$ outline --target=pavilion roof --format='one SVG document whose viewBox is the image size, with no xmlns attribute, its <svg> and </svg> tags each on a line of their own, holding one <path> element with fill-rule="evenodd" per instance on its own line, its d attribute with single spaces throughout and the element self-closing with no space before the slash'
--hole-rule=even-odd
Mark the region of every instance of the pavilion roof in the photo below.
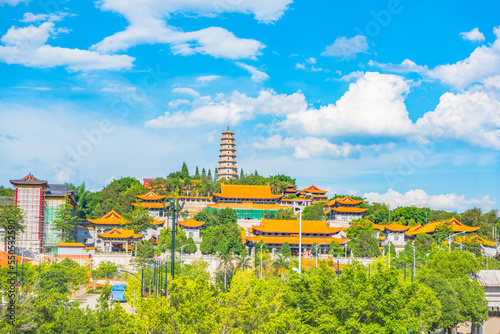
<svg viewBox="0 0 500 334">
<path fill-rule="evenodd" d="M 318 193 L 323 193 L 323 194 L 327 192 L 327 191 L 319 189 L 319 188 L 314 185 L 312 185 L 307 188 L 301 190 L 301 192 Z"/>
<path fill-rule="evenodd" d="M 39 185 L 44 187 L 48 187 L 48 185 L 47 181 L 38 179 L 35 177 L 31 174 L 31 173 L 21 179 L 15 180 L 10 180 L 10 183 L 16 186 L 17 185 Z"/>
<path fill-rule="evenodd" d="M 472 227 L 465 225 L 461 223 L 454 217 L 452 218 L 431 222 L 419 228 L 415 228 L 414 230 L 407 231 L 405 234 L 408 236 L 414 236 L 421 233 L 434 233 L 437 228 L 443 226 L 443 225 L 448 226 L 456 233 L 465 232 L 474 232 L 478 231 L 480 227 Z"/>
<path fill-rule="evenodd" d="M 262 232 L 267 233 L 285 233 L 298 234 L 300 228 L 299 224 L 299 220 L 267 220 L 263 219 L 260 226 L 253 226 L 253 230 Z M 342 228 L 337 228 L 331 227 L 324 221 L 306 220 L 302 220 L 302 234 L 334 234 L 340 232 Z"/>
<path fill-rule="evenodd" d="M 264 236 L 254 236 L 252 237 L 246 237 L 246 240 L 256 243 L 262 240 L 265 244 L 282 244 L 286 242 L 291 245 L 299 245 L 299 237 L 286 237 Z M 301 243 L 304 245 L 312 245 L 313 243 L 322 244 L 322 243 L 329 244 L 334 241 L 342 245 L 348 241 L 349 239 L 329 237 L 302 237 Z"/>
<path fill-rule="evenodd" d="M 455 240 L 458 242 L 469 242 L 474 241 L 474 240 L 483 245 L 494 247 L 496 244 L 495 242 L 491 241 L 489 241 L 481 237 L 479 237 L 476 233 L 475 235 L 467 236 L 457 236 Z"/>
<path fill-rule="evenodd" d="M 64 242 L 60 242 L 55 245 L 58 247 L 78 247 L 82 248 L 87 247 L 82 243 L 76 243 Z"/>
<path fill-rule="evenodd" d="M 165 198 L 167 196 L 161 195 L 159 195 L 153 192 L 154 191 L 149 191 L 149 192 L 143 195 L 136 195 L 137 198 L 143 200 L 161 200 Z"/>
<path fill-rule="evenodd" d="M 125 239 L 135 239 L 140 238 L 144 235 L 142 234 L 135 234 L 134 230 L 130 230 L 120 229 L 115 228 L 110 231 L 106 233 L 97 233 L 99 237 L 104 238 Z"/>
<path fill-rule="evenodd" d="M 101 217 L 96 219 L 92 219 L 88 218 L 87 220 L 94 224 L 99 225 L 123 225 L 129 222 L 126 220 L 114 210 L 112 210 L 109 212 Z"/>
<path fill-rule="evenodd" d="M 218 203 L 214 204 L 211 204 L 207 206 L 214 209 L 221 209 L 228 208 L 244 210 L 271 210 L 288 209 L 291 207 L 290 206 L 274 204 L 252 203 Z"/>
<path fill-rule="evenodd" d="M 142 202 L 138 203 L 133 203 L 131 204 L 135 207 L 141 206 L 142 207 L 154 209 L 163 209 L 164 207 L 162 203 L 160 202 L 155 202 L 151 203 L 145 202 Z M 170 204 L 169 203 L 165 203 L 165 207 L 169 207 Z"/>
<path fill-rule="evenodd" d="M 334 211 L 344 213 L 362 213 L 368 211 L 368 208 L 349 207 L 331 207 L 331 210 Z"/>
<path fill-rule="evenodd" d="M 197 221 L 192 218 L 189 219 L 185 221 L 178 221 L 178 224 L 181 226 L 191 228 L 195 228 L 203 226 L 205 223 L 205 221 Z"/>
<path fill-rule="evenodd" d="M 274 195 L 272 194 L 270 186 L 266 185 L 229 185 L 221 184 L 221 193 L 214 193 L 213 195 L 217 197 L 223 198 L 240 199 L 279 199 L 283 197 L 283 194 Z"/>
<path fill-rule="evenodd" d="M 357 205 L 362 203 L 364 201 L 362 200 L 355 200 L 350 197 L 351 196 L 346 195 L 346 196 L 339 198 L 333 199 L 332 201 L 328 202 L 328 205 L 332 206 L 333 205 L 338 204 L 336 203 L 343 205 Z"/>
</svg>

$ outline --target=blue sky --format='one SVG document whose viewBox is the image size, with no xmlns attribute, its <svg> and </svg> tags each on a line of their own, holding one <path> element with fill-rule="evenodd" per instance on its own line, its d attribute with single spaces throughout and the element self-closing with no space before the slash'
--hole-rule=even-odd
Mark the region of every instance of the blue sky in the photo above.
<svg viewBox="0 0 500 334">
<path fill-rule="evenodd" d="M 220 133 L 228 126 L 237 134 L 238 166 L 248 173 L 257 170 L 264 175 L 283 173 L 296 178 L 300 188 L 314 184 L 333 193 L 348 193 L 395 206 L 412 205 L 459 211 L 476 206 L 488 210 L 500 208 L 500 37 L 499 2 L 470 3 L 451 1 L 349 1 L 231 0 L 105 0 L 94 2 L 0 0 L 0 184 L 9 185 L 8 180 L 32 173 L 51 182 L 87 183 L 90 189 L 100 189 L 111 180 L 122 176 L 147 177 L 164 176 L 179 169 L 184 160 L 193 172 L 196 165 L 214 170 L 217 164 Z"/>
</svg>

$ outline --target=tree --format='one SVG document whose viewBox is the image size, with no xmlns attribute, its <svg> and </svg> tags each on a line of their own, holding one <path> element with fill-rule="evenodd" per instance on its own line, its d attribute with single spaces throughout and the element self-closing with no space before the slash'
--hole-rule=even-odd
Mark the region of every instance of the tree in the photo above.
<svg viewBox="0 0 500 334">
<path fill-rule="evenodd" d="M 144 266 L 148 264 L 148 262 L 154 258 L 154 255 L 157 255 L 161 252 L 158 252 L 154 244 L 148 241 L 141 241 L 143 242 L 138 242 L 136 245 L 136 259 L 133 260 L 138 263 L 140 266 Z"/>
<path fill-rule="evenodd" d="M 411 219 L 417 223 L 424 225 L 426 221 L 426 212 L 428 216 L 429 212 L 430 214 L 430 209 L 426 208 L 408 207 L 399 207 L 391 212 L 391 219 L 397 221 L 403 218 L 406 223 Z"/>
<path fill-rule="evenodd" d="M 432 249 L 432 245 L 434 244 L 434 238 L 428 234 L 424 233 L 421 233 L 416 236 L 414 243 L 417 251 L 419 251 L 425 254 L 430 253 Z"/>
<path fill-rule="evenodd" d="M 199 173 L 199 169 L 197 165 L 195 171 L 195 176 L 199 176 L 200 174 Z"/>
<path fill-rule="evenodd" d="M 282 276 L 283 271 L 289 268 L 290 264 L 290 258 L 282 254 L 278 253 L 276 259 L 273 261 L 272 266 L 275 270 L 275 274 L 281 276 Z"/>
<path fill-rule="evenodd" d="M 203 254 L 216 254 L 217 252 L 223 254 L 228 254 L 231 252 L 235 254 L 240 254 L 244 246 L 241 240 L 241 233 L 237 224 L 226 224 L 222 225 L 214 226 L 203 231 L 203 239 L 200 245 L 200 249 Z"/>
<path fill-rule="evenodd" d="M 143 233 L 152 228 L 154 219 L 149 213 L 148 209 L 144 207 L 139 205 L 140 206 L 136 206 L 134 210 L 128 213 L 126 213 L 122 216 L 128 221 L 125 228 L 134 230 L 135 233 Z"/>
<path fill-rule="evenodd" d="M 333 256 L 339 256 L 343 255 L 344 251 L 343 247 L 337 242 L 336 241 L 332 241 L 329 246 L 329 254 L 331 254 Z"/>
<path fill-rule="evenodd" d="M 304 208 L 302 215 L 302 219 L 307 220 L 322 220 L 326 219 L 326 215 L 324 212 L 323 205 L 321 204 L 315 204 Z"/>
<path fill-rule="evenodd" d="M 92 276 L 94 279 L 105 278 L 116 278 L 116 277 L 118 273 L 118 267 L 114 262 L 108 261 L 104 261 L 99 263 L 98 267 L 94 270 L 92 272 Z"/>
<path fill-rule="evenodd" d="M 169 252 L 172 248 L 172 229 L 169 227 L 162 229 L 158 238 L 158 247 L 160 252 Z M 187 245 L 187 237 L 185 231 L 181 229 L 177 228 L 175 235 L 175 251 L 180 252 L 180 247 Z M 189 248 L 189 244 L 188 246 L 184 248 L 184 253 L 186 248 Z M 190 249 L 192 251 L 192 245 Z"/>
<path fill-rule="evenodd" d="M 206 176 L 206 172 L 205 168 L 202 168 L 202 174 L 201 172 L 202 177 Z"/>
<path fill-rule="evenodd" d="M 291 256 L 291 249 L 289 244 L 286 240 L 282 245 L 281 250 L 281 254 L 286 258 L 290 258 Z"/>
<path fill-rule="evenodd" d="M 186 247 L 183 248 L 183 252 L 187 254 L 192 254 L 196 253 L 197 249 L 197 247 L 192 237 L 189 237 L 186 241 Z"/>
<path fill-rule="evenodd" d="M 248 254 L 246 248 L 244 248 L 238 256 L 237 254 L 235 258 L 236 260 L 236 268 L 243 271 L 249 268 L 250 268 L 250 259 L 248 256 Z"/>
<path fill-rule="evenodd" d="M 77 216 L 74 214 L 73 207 L 69 202 L 69 199 L 66 195 L 64 199 L 64 204 L 59 205 L 59 206 L 55 212 L 55 218 L 51 224 L 52 229 L 61 233 L 61 239 L 65 242 L 70 242 L 74 240 L 73 235 L 76 226 L 76 222 Z"/>
<path fill-rule="evenodd" d="M 476 207 L 465 211 L 465 212 L 460 215 L 460 221 L 466 225 L 471 226 L 479 226 L 479 224 L 482 220 L 482 211 L 481 209 Z"/>
<path fill-rule="evenodd" d="M 437 227 L 433 235 L 433 237 L 437 242 L 442 241 L 444 240 L 449 236 L 454 234 L 453 230 L 448 226 L 444 224 Z"/>
<path fill-rule="evenodd" d="M 0 205 L 0 228 L 8 232 L 3 234 L 5 239 L 12 232 L 14 232 L 16 235 L 23 231 L 25 227 L 24 222 L 24 214 L 20 208 L 13 204 L 8 204 L 4 205 Z M 5 243 L 5 247 L 7 247 L 7 243 Z"/>
<path fill-rule="evenodd" d="M 188 168 L 185 162 L 184 161 L 182 165 L 181 172 L 184 176 L 185 174 L 185 177 L 189 177 L 189 173 Z"/>
<path fill-rule="evenodd" d="M 240 179 L 243 179 L 245 175 L 244 176 L 244 172 L 242 168 L 240 170 Z"/>
<path fill-rule="evenodd" d="M 292 208 L 289 209 L 280 209 L 278 210 L 276 215 L 276 219 L 281 220 L 297 220 L 297 218 L 294 213 Z"/>
</svg>

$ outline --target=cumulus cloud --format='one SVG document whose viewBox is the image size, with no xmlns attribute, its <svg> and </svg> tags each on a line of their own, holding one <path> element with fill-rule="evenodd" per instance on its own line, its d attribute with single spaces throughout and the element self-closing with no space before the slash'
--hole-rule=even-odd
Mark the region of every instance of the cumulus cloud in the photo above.
<svg viewBox="0 0 500 334">
<path fill-rule="evenodd" d="M 184 111 L 166 112 L 164 115 L 147 122 L 145 126 L 159 128 L 186 127 L 191 127 L 208 124 L 213 125 L 229 124 L 234 125 L 246 120 L 253 119 L 257 114 L 272 115 L 283 115 L 289 112 L 297 112 L 307 107 L 304 95 L 299 92 L 290 95 L 284 94 L 277 94 L 272 90 L 264 90 L 259 93 L 257 97 L 251 97 L 236 91 L 229 95 L 219 94 L 214 98 L 207 96 L 203 96 L 198 98 L 190 104 L 191 111 Z"/>
<path fill-rule="evenodd" d="M 55 37 L 62 30 L 54 28 L 54 22 L 45 22 L 38 26 L 31 25 L 23 28 L 12 27 L 2 36 L 1 41 L 4 45 L 0 45 L 0 61 L 9 64 L 19 64 L 31 67 L 39 67 L 43 68 L 50 67 L 63 66 L 73 71 L 106 70 L 118 70 L 127 69 L 132 67 L 132 63 L 135 59 L 126 55 L 104 55 L 97 52 L 84 50 L 55 47 L 46 44 L 49 38 Z"/>
<path fill-rule="evenodd" d="M 441 96 L 439 104 L 434 111 L 427 112 L 423 117 L 417 120 L 416 124 L 417 134 L 430 137 L 439 137 L 454 138 L 480 146 L 489 147 L 500 150 L 500 102 L 492 94 L 485 91 L 467 91 L 460 94 L 446 93 Z"/>
<path fill-rule="evenodd" d="M 49 21 L 51 22 L 58 21 L 62 20 L 62 18 L 68 15 L 68 13 L 60 12 L 59 12 L 55 14 L 34 14 L 30 12 L 25 12 L 22 20 L 19 21 L 23 22 L 27 22 L 30 23 L 42 21 Z"/>
<path fill-rule="evenodd" d="M 382 194 L 375 192 L 366 193 L 362 196 L 371 202 L 388 203 L 392 209 L 401 206 L 405 206 L 428 207 L 432 209 L 437 209 L 455 211 L 462 211 L 468 208 L 475 207 L 481 207 L 486 210 L 491 209 L 495 204 L 495 202 L 489 199 L 489 195 L 485 195 L 483 198 L 477 199 L 466 199 L 465 195 L 460 195 L 453 193 L 448 194 L 430 195 L 423 190 L 419 189 L 411 190 L 403 194 L 391 189 L 390 189 L 384 194 Z"/>
<path fill-rule="evenodd" d="M 194 97 L 197 97 L 201 95 L 198 92 L 191 88 L 185 88 L 179 87 L 173 89 L 172 92 L 181 94 L 185 94 L 190 95 Z"/>
<path fill-rule="evenodd" d="M 367 53 L 369 48 L 368 43 L 367 45 L 366 36 L 358 35 L 352 38 L 341 37 L 337 38 L 333 44 L 327 46 L 324 52 L 321 53 L 322 56 L 336 57 L 344 59 L 355 58 L 358 53 Z"/>
<path fill-rule="evenodd" d="M 500 74 L 500 27 L 495 27 L 494 32 L 497 39 L 490 45 L 484 45 L 477 48 L 472 52 L 470 56 L 465 59 L 452 64 L 440 65 L 429 71 L 428 75 L 432 78 L 438 79 L 451 86 L 458 88 L 464 88 L 471 84 L 484 82 L 489 77 Z"/>
<path fill-rule="evenodd" d="M 337 80 L 346 82 L 350 82 L 358 79 L 364 76 L 364 72 L 362 71 L 356 71 L 352 72 L 339 78 L 340 79 L 334 79 Z"/>
<path fill-rule="evenodd" d="M 295 69 L 299 69 L 304 70 L 306 69 L 306 66 L 305 65 L 301 63 L 297 63 L 295 66 Z"/>
<path fill-rule="evenodd" d="M 479 31 L 477 27 L 468 32 L 464 32 L 460 33 L 460 36 L 464 39 L 472 41 L 483 41 L 485 40 L 485 36 Z"/>
<path fill-rule="evenodd" d="M 369 66 L 376 67 L 381 69 L 385 71 L 397 73 L 412 73 L 410 72 L 419 73 L 425 73 L 428 71 L 428 67 L 419 65 L 408 59 L 404 59 L 401 64 L 383 63 L 379 63 L 375 61 L 371 60 L 368 63 Z"/>
<path fill-rule="evenodd" d="M 236 65 L 244 69 L 250 73 L 251 75 L 251 80 L 257 82 L 261 82 L 265 80 L 269 79 L 269 77 L 266 73 L 259 70 L 255 67 L 254 67 L 240 62 L 236 62 Z"/>
<path fill-rule="evenodd" d="M 200 84 L 205 84 L 212 81 L 217 79 L 221 77 L 222 76 L 216 75 L 208 75 L 204 76 L 200 76 L 196 77 L 195 81 L 202 83 Z"/>
<path fill-rule="evenodd" d="M 248 1 L 191 0 L 177 0 L 171 1 L 153 0 L 145 1 L 133 0 L 129 1 L 105 0 L 100 3 L 100 8 L 105 11 L 111 11 L 123 15 L 130 25 L 125 30 L 118 32 L 93 46 L 97 50 L 104 52 L 111 52 L 125 50 L 135 45 L 161 43 L 170 44 L 172 50 L 175 54 L 190 55 L 198 53 L 205 54 L 215 57 L 222 57 L 232 59 L 255 58 L 265 46 L 261 42 L 251 39 L 242 39 L 225 29 L 217 27 L 210 27 L 196 31 L 184 32 L 178 28 L 169 26 L 166 21 L 172 14 L 177 13 L 201 16 L 212 17 L 225 12 L 231 12 L 247 14 L 253 14 L 257 21 L 267 23 L 272 23 L 280 18 L 292 0 Z"/>
<path fill-rule="evenodd" d="M 285 120 L 278 124 L 291 133 L 297 132 L 302 134 L 311 135 L 340 136 L 347 134 L 396 135 L 403 135 L 411 132 L 412 123 L 408 116 L 408 112 L 404 103 L 405 95 L 409 92 L 410 86 L 403 78 L 394 75 L 382 74 L 375 72 L 368 72 L 355 83 L 350 84 L 349 89 L 336 103 L 321 107 L 317 109 L 310 108 L 294 113 L 288 114 Z"/>
<path fill-rule="evenodd" d="M 377 152 L 383 149 L 392 149 L 394 144 L 380 145 L 353 145 L 349 143 L 336 144 L 331 142 L 324 138 L 310 137 L 297 138 L 291 137 L 287 137 L 283 138 L 280 134 L 265 138 L 261 138 L 254 143 L 253 144 L 254 149 L 263 150 L 269 149 L 276 150 L 283 148 L 290 148 L 294 149 L 293 157 L 301 160 L 320 157 L 329 158 L 344 158 L 357 156 L 364 152 L 368 151 Z"/>
<path fill-rule="evenodd" d="M 8 5 L 15 6 L 20 3 L 27 3 L 30 1 L 28 0 L 0 0 L 0 6 Z"/>
</svg>

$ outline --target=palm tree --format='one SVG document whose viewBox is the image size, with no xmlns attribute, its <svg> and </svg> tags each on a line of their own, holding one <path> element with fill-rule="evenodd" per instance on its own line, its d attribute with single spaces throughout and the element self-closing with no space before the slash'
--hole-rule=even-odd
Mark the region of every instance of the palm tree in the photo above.
<svg viewBox="0 0 500 334">
<path fill-rule="evenodd" d="M 290 265 L 290 261 L 289 258 L 288 258 L 282 254 L 278 253 L 277 255 L 277 259 L 274 261 L 272 265 L 275 270 L 275 274 L 280 275 L 281 277 L 281 273 L 284 269 L 288 269 Z"/>
<path fill-rule="evenodd" d="M 236 257 L 237 264 L 237 268 L 238 268 L 243 271 L 249 268 L 250 268 L 250 257 L 249 257 L 244 254 L 241 254 Z"/>
<path fill-rule="evenodd" d="M 232 264 L 233 258 L 233 253 L 231 252 L 225 254 L 223 253 L 218 252 L 218 256 L 219 256 L 221 262 L 219 266 L 223 266 L 224 268 L 224 287 L 227 292 L 227 275 L 228 269 L 231 270 L 233 269 L 233 262 Z"/>
</svg>

